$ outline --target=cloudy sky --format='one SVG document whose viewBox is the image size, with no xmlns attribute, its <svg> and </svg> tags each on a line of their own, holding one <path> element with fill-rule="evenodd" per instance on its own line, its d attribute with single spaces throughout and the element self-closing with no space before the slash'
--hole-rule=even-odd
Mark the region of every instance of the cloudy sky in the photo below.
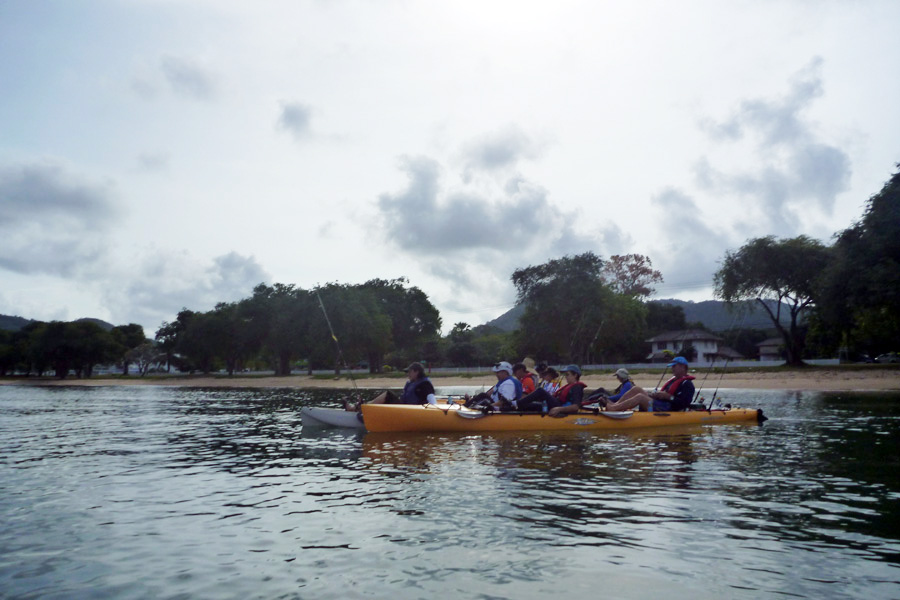
<svg viewBox="0 0 900 600">
<path fill-rule="evenodd" d="M 825 240 L 860 216 L 866 199 L 880 189 L 900 161 L 900 1 L 597 1 L 510 2 L 139 0 L 3 0 L 0 4 L 0 313 L 45 320 L 93 316 L 118 324 L 138 321 L 151 333 L 183 307 L 199 310 L 247 296 L 260 281 L 303 286 L 405 276 L 429 295 L 449 328 L 458 321 L 480 324 L 510 309 L 515 295 L 509 276 L 517 268 L 588 249 L 602 256 L 634 252 L 648 255 L 666 279 L 656 296 L 700 300 L 711 298 L 711 277 L 724 253 L 752 237 L 809 235 Z"/>
</svg>

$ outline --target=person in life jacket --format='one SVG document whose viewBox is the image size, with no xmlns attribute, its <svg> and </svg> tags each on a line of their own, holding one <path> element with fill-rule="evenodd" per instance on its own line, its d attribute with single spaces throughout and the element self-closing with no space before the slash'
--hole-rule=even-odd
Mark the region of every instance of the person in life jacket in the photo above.
<svg viewBox="0 0 900 600">
<path fill-rule="evenodd" d="M 465 399 L 465 406 L 471 408 L 478 408 L 483 410 L 507 412 L 518 410 L 517 403 L 522 397 L 522 384 L 513 374 L 513 366 L 508 362 L 502 361 L 494 365 L 492 369 L 497 378 L 497 383 L 490 390 L 478 394 L 473 397 L 466 394 Z"/>
<path fill-rule="evenodd" d="M 544 364 L 537 367 L 540 374 L 540 387 L 544 389 L 551 394 L 555 394 L 562 386 L 562 378 L 557 370 Z"/>
<path fill-rule="evenodd" d="M 593 392 L 588 396 L 588 400 L 597 402 L 604 406 L 617 402 L 622 399 L 627 392 L 635 386 L 628 371 L 624 368 L 620 368 L 615 372 L 615 376 L 619 382 L 619 386 L 611 393 L 604 388 L 599 388 Z"/>
<path fill-rule="evenodd" d="M 581 369 L 576 365 L 567 365 L 562 371 L 567 383 L 552 394 L 541 388 L 523 398 L 519 403 L 519 409 L 524 412 L 542 412 L 546 408 L 548 416 L 560 417 L 566 414 L 578 412 L 583 404 L 585 384 L 580 381 Z"/>
<path fill-rule="evenodd" d="M 672 368 L 673 376 L 665 383 L 659 391 L 647 392 L 636 386 L 623 395 L 622 399 L 612 404 L 607 405 L 606 410 L 613 411 L 629 410 L 638 407 L 643 411 L 669 412 L 686 410 L 693 400 L 695 389 L 693 382 L 695 378 L 688 374 L 689 363 L 686 358 L 678 356 L 666 366 Z"/>
<path fill-rule="evenodd" d="M 538 388 L 538 378 L 534 373 L 529 372 L 525 364 L 520 362 L 513 365 L 513 374 L 522 383 L 522 393 L 525 395 L 532 393 Z"/>
<path fill-rule="evenodd" d="M 408 381 L 399 397 L 389 390 L 383 392 L 370 401 L 371 404 L 437 404 L 433 385 L 425 374 L 425 370 L 422 364 L 414 362 L 407 367 Z M 344 403 L 345 410 L 352 411 L 359 411 L 361 402 L 353 403 L 346 401 Z"/>
</svg>

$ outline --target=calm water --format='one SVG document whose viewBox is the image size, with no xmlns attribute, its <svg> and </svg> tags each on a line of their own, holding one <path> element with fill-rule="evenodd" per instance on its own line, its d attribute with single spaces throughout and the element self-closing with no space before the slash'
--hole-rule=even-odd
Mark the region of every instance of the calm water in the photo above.
<svg viewBox="0 0 900 600">
<path fill-rule="evenodd" d="M 193 390 L 154 387 L 50 388 L 0 386 L 0 597 L 7 598 L 488 598 L 747 598 L 772 597 L 889 599 L 900 597 L 900 396 L 728 391 L 727 401 L 763 408 L 772 419 L 763 425 L 719 426 L 626 434 L 375 435 L 302 428 L 298 412 L 301 405 L 336 405 L 336 392 L 284 390 Z"/>
</svg>

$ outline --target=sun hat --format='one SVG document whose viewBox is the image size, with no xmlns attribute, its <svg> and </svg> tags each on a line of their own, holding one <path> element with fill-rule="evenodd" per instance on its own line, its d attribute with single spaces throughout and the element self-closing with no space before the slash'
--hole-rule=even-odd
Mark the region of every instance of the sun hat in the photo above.
<svg viewBox="0 0 900 600">
<path fill-rule="evenodd" d="M 562 373 L 569 372 L 575 373 L 576 374 L 580 376 L 582 374 L 581 369 L 577 365 L 571 364 L 564 367 L 561 371 Z"/>
<path fill-rule="evenodd" d="M 615 376 L 626 380 L 630 378 L 630 375 L 627 369 L 623 368 L 619 368 L 615 373 Z"/>
<path fill-rule="evenodd" d="M 667 367 L 672 367 L 677 364 L 682 364 L 680 365 L 688 366 L 689 364 L 686 358 L 682 357 L 683 356 L 678 356 L 673 359 L 672 362 L 667 365 Z"/>
<path fill-rule="evenodd" d="M 506 371 L 509 375 L 513 375 L 513 369 L 509 362 L 501 361 L 493 366 L 492 370 L 495 372 Z"/>
</svg>

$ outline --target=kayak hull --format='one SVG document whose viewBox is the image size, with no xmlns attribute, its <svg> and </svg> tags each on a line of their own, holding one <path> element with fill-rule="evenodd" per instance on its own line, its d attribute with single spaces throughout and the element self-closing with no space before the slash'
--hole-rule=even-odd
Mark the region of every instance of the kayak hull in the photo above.
<svg viewBox="0 0 900 600">
<path fill-rule="evenodd" d="M 359 414 L 360 413 L 338 409 L 317 407 L 302 407 L 300 411 L 303 426 L 330 427 L 338 427 L 358 429 L 366 429 Z"/>
<path fill-rule="evenodd" d="M 614 430 L 635 429 L 666 426 L 759 422 L 764 419 L 761 410 L 736 408 L 708 411 L 611 413 L 607 417 L 602 411 L 598 414 L 585 412 L 557 418 L 536 414 L 508 413 L 493 413 L 480 417 L 465 409 L 466 419 L 458 414 L 459 408 L 439 407 L 423 405 L 362 405 L 362 412 L 366 429 L 371 432 L 428 432 L 539 431 Z"/>
</svg>

